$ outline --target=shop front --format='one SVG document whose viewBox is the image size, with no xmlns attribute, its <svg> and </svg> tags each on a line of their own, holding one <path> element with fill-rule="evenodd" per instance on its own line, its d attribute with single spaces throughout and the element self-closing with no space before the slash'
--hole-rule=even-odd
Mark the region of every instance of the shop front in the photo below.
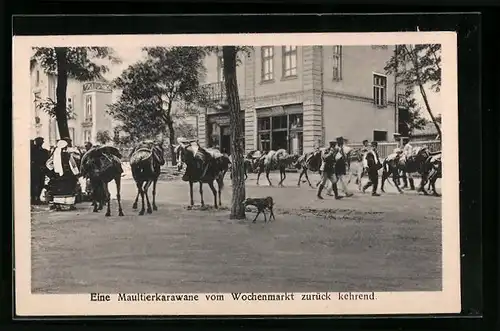
<svg viewBox="0 0 500 331">
<path fill-rule="evenodd" d="M 303 154 L 303 113 L 302 104 L 294 104 L 296 105 L 280 106 L 257 109 L 257 126 L 258 130 L 257 137 L 259 150 L 264 151 L 284 149 L 291 153 Z"/>
</svg>

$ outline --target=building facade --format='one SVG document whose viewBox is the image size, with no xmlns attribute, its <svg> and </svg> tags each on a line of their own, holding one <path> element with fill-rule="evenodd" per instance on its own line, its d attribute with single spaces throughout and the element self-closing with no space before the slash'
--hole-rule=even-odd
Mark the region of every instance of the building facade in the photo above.
<svg viewBox="0 0 500 331">
<path fill-rule="evenodd" d="M 245 149 L 248 152 L 255 149 L 264 150 L 284 148 L 291 152 L 304 153 L 341 135 L 349 141 L 358 142 L 363 140 L 392 141 L 394 132 L 398 132 L 398 116 L 399 110 L 396 104 L 399 89 L 395 86 L 394 77 L 385 73 L 384 68 L 387 62 L 394 53 L 394 46 L 347 46 L 335 45 L 333 46 L 270 46 L 254 47 L 251 54 L 240 54 L 237 70 L 237 77 L 243 120 L 241 124 L 244 133 Z M 204 146 L 215 146 L 226 152 L 230 150 L 229 116 L 225 96 L 222 71 L 222 56 L 214 54 L 205 59 L 207 73 L 204 85 L 213 100 L 219 101 L 218 106 L 201 110 L 198 120 L 198 139 Z"/>
<path fill-rule="evenodd" d="M 86 82 L 80 82 L 72 79 L 68 79 L 67 92 L 67 106 L 74 114 L 74 118 L 68 120 L 68 126 L 73 145 L 77 146 L 81 146 L 88 141 L 95 143 L 98 131 L 108 131 L 112 137 L 113 131 L 113 122 L 111 117 L 106 113 L 107 105 L 112 102 L 111 96 L 112 92 L 110 85 L 104 81 Z M 60 137 L 55 119 L 39 108 L 40 103 L 48 99 L 56 101 L 56 85 L 57 77 L 53 75 L 47 75 L 37 62 L 31 67 L 31 97 L 33 101 L 31 104 L 31 139 L 38 137 L 43 137 L 47 147 L 54 146 L 56 142 Z"/>
</svg>

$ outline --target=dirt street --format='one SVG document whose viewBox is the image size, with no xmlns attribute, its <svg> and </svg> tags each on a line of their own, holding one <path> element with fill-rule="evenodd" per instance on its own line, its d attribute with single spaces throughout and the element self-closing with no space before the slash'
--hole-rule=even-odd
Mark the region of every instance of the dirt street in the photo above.
<svg viewBox="0 0 500 331">
<path fill-rule="evenodd" d="M 256 197 L 272 196 L 276 204 L 276 221 L 265 224 L 262 216 L 252 225 L 253 213 L 247 213 L 247 221 L 228 220 L 231 191 L 230 179 L 227 179 L 220 210 L 187 209 L 189 198 L 188 184 L 179 180 L 158 182 L 157 203 L 159 210 L 150 215 L 138 216 L 131 206 L 136 193 L 134 183 L 126 178 L 121 188 L 125 217 L 118 217 L 116 201 L 112 200 L 112 217 L 104 217 L 104 212 L 92 213 L 90 203 L 79 204 L 76 211 L 56 212 L 48 211 L 46 207 L 36 207 L 32 215 L 32 289 L 34 293 L 145 292 L 158 292 L 311 291 L 427 291 L 441 290 L 441 198 L 424 196 L 408 191 L 400 196 L 390 184 L 386 186 L 388 192 L 379 197 L 359 193 L 354 184 L 349 185 L 356 196 L 338 201 L 325 195 L 325 200 L 317 200 L 313 189 L 304 184 L 297 188 L 297 174 L 287 174 L 286 188 L 269 187 L 263 176 L 259 188 L 252 173 L 247 182 L 247 196 Z M 204 186 L 205 201 L 208 206 L 214 202 L 209 186 Z M 195 204 L 199 204 L 198 184 L 194 187 Z M 276 185 L 280 176 L 273 173 L 271 178 Z M 310 175 L 315 184 L 317 175 Z"/>
</svg>

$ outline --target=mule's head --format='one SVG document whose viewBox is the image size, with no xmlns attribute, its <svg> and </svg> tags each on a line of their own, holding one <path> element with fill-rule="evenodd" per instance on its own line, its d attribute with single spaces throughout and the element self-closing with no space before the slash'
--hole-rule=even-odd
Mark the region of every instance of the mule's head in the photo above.
<svg viewBox="0 0 500 331">
<path fill-rule="evenodd" d="M 179 172 L 183 167 L 183 163 L 188 164 L 194 160 L 194 157 L 198 151 L 200 147 L 197 141 L 182 141 L 178 140 L 179 144 L 175 147 L 175 151 L 174 153 L 176 157 L 177 161 L 177 165 Z"/>
<path fill-rule="evenodd" d="M 154 141 L 153 146 L 163 152 L 164 152 L 164 143 L 161 139 L 160 141 Z"/>
<path fill-rule="evenodd" d="M 180 144 L 176 145 L 172 145 L 174 146 L 173 152 L 174 150 L 174 155 L 171 157 L 175 157 L 177 165 L 177 170 L 180 171 L 183 169 L 184 158 L 183 157 L 183 146 Z"/>
</svg>

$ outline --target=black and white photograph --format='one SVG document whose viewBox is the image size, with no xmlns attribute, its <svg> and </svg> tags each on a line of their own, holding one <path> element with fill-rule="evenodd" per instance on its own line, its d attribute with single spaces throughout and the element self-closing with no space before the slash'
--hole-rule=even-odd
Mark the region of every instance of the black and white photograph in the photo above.
<svg viewBox="0 0 500 331">
<path fill-rule="evenodd" d="M 13 38 L 13 56 L 16 309 L 19 315 L 235 315 L 446 313 L 460 312 L 458 165 L 457 45 L 454 32 L 403 32 L 399 33 L 331 33 L 208 35 L 25 36 Z"/>
</svg>

